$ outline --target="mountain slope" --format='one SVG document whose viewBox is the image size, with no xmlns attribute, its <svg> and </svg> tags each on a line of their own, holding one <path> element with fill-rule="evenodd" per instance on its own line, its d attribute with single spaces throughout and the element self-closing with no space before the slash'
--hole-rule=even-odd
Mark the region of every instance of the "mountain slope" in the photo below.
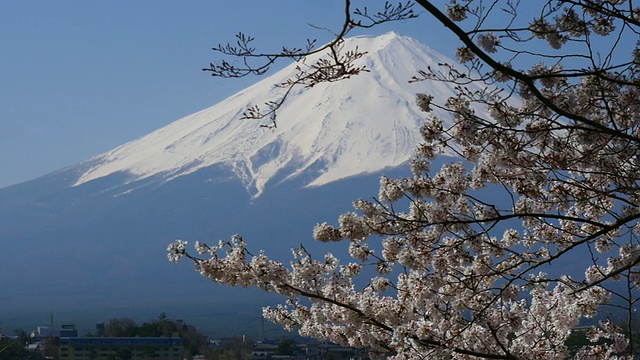
<svg viewBox="0 0 640 360">
<path fill-rule="evenodd" d="M 295 91 L 279 112 L 278 127 L 269 131 L 259 127 L 257 122 L 239 119 L 245 107 L 278 97 L 278 90 L 273 85 L 292 75 L 295 64 L 209 108 L 179 120 L 148 135 L 79 164 L 22 184 L 0 189 L 0 268 L 4 270 L 0 287 L 9 290 L 0 295 L 5 314 L 32 316 L 39 311 L 47 322 L 50 313 L 69 312 L 64 321 L 80 323 L 86 320 L 75 317 L 84 308 L 95 323 L 106 319 L 95 316 L 95 309 L 112 309 L 111 317 L 127 316 L 116 309 L 134 309 L 136 313 L 171 311 L 173 316 L 184 316 L 193 305 L 235 300 L 228 288 L 216 287 L 194 273 L 190 266 L 177 266 L 166 261 L 165 246 L 177 238 L 209 242 L 228 238 L 237 232 L 246 238 L 252 250 L 266 249 L 269 255 L 285 260 L 291 248 L 302 244 L 312 252 L 339 251 L 339 244 L 322 245 L 321 249 L 311 239 L 312 226 L 319 221 L 332 221 L 356 199 L 377 194 L 377 184 L 381 171 L 390 176 L 409 172 L 405 163 L 411 157 L 425 115 L 414 106 L 416 92 L 428 92 L 442 100 L 454 93 L 445 83 L 408 84 L 415 71 L 449 60 L 412 39 L 392 33 L 377 37 L 359 37 L 346 40 L 345 48 L 358 47 L 369 54 L 360 59 L 371 71 L 347 80 Z M 261 299 L 251 306 L 259 317 Z M 13 327 L 27 327 L 22 323 L 11 323 Z"/>
<path fill-rule="evenodd" d="M 279 112 L 280 121 L 276 129 L 269 130 L 258 127 L 256 121 L 238 119 L 247 106 L 278 98 L 283 89 L 272 86 L 292 76 L 295 71 L 295 63 L 252 86 L 209 108 L 179 120 L 146 136 L 90 160 L 88 169 L 76 181 L 75 186 L 118 172 L 127 173 L 127 183 L 157 176 L 157 181 L 167 181 L 215 164 L 229 165 L 254 197 L 260 195 L 269 181 L 275 178 L 290 178 L 312 169 L 316 174 L 305 185 L 315 186 L 362 173 L 374 173 L 386 167 L 397 166 L 408 160 L 419 137 L 417 130 L 425 117 L 414 104 L 415 93 L 424 89 L 424 85 L 409 84 L 408 80 L 420 69 L 451 61 L 410 38 L 389 33 L 378 37 L 363 36 L 347 39 L 345 49 L 356 48 L 369 53 L 361 61 L 371 71 L 342 82 L 318 85 L 312 88 L 294 91 Z M 453 95 L 453 89 L 442 83 L 430 85 L 429 92 L 442 99 Z"/>
</svg>

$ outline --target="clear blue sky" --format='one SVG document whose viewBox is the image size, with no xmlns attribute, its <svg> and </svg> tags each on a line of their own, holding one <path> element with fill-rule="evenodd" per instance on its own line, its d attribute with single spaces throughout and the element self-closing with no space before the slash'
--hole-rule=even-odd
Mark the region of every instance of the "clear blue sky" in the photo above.
<svg viewBox="0 0 640 360">
<path fill-rule="evenodd" d="M 22 182 L 87 159 L 144 135 L 173 121 L 214 104 L 259 79 L 230 80 L 212 78 L 200 70 L 217 56 L 209 48 L 232 39 L 239 30 L 254 36 L 260 49 L 277 51 L 282 45 L 293 46 L 303 44 L 307 37 L 317 37 L 322 44 L 330 38 L 327 33 L 311 28 L 308 23 L 338 30 L 343 12 L 343 2 L 339 0 L 259 0 L 233 1 L 191 0 L 182 2 L 165 0 L 105 1 L 67 0 L 63 1 L 25 0 L 0 2 L 0 169 L 0 187 Z M 412 36 L 450 57 L 458 45 L 427 14 L 415 20 L 382 26 L 370 33 L 376 34 L 393 30 L 401 34 Z M 376 4 L 365 1 L 371 8 Z"/>
</svg>

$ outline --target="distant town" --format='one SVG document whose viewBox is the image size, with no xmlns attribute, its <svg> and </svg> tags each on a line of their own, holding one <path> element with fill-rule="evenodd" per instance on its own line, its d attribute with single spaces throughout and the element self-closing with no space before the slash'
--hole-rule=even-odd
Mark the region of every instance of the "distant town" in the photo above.
<svg viewBox="0 0 640 360">
<path fill-rule="evenodd" d="M 370 358 L 367 350 L 292 336 L 275 338 L 254 339 L 244 336 L 235 336 L 216 338 L 210 338 L 202 334 L 194 327 L 179 319 L 170 319 L 163 313 L 156 319 L 140 324 L 129 318 L 112 319 L 104 323 L 98 323 L 93 331 L 80 335 L 75 324 L 62 324 L 54 327 L 52 319 L 50 324 L 39 326 L 30 331 L 16 329 L 13 334 L 6 332 L 0 332 L 0 360 L 145 360 L 149 359 L 170 360 L 245 360 L 274 359 L 319 360 L 323 359 L 342 360 L 365 360 Z"/>
</svg>

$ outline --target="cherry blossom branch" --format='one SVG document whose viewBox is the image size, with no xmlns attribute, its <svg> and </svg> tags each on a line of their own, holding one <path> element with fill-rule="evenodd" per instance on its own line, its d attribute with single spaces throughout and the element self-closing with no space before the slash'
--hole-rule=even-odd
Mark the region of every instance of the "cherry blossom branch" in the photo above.
<svg viewBox="0 0 640 360">
<path fill-rule="evenodd" d="M 283 58 L 293 60 L 299 63 L 296 75 L 275 86 L 285 89 L 283 94 L 276 99 L 272 99 L 265 102 L 266 111 L 258 105 L 252 105 L 242 114 L 242 119 L 254 119 L 258 120 L 268 118 L 270 122 L 259 126 L 267 128 L 277 128 L 277 112 L 290 95 L 292 90 L 299 85 L 310 88 L 320 83 L 340 81 L 368 71 L 365 66 L 354 65 L 354 61 L 362 57 L 365 53 L 357 50 L 349 50 L 343 54 L 339 53 L 344 37 L 355 28 L 370 28 L 388 22 L 405 20 L 417 17 L 412 8 L 414 3 L 410 1 L 393 5 L 389 2 L 385 2 L 383 9 L 375 13 L 370 13 L 366 7 L 355 10 L 354 14 L 368 21 L 367 23 L 353 20 L 351 13 L 351 0 L 345 0 L 344 15 L 342 27 L 338 33 L 333 34 L 333 39 L 325 45 L 315 49 L 316 39 L 307 39 L 307 43 L 304 47 L 288 48 L 283 48 L 281 52 L 269 53 L 256 53 L 251 44 L 255 39 L 242 33 L 236 35 L 237 40 L 235 45 L 227 44 L 214 47 L 214 51 L 236 58 L 240 58 L 243 66 L 239 67 L 225 60 L 221 60 L 218 64 L 210 63 L 209 67 L 201 70 L 209 72 L 212 76 L 226 78 L 238 78 L 250 75 L 264 75 L 276 61 Z M 311 56 L 320 54 L 328 50 L 327 56 L 323 57 L 311 64 L 307 64 L 307 59 Z M 249 59 L 265 60 L 263 64 L 255 65 L 250 64 Z"/>
<path fill-rule="evenodd" d="M 623 132 L 617 132 L 605 126 L 579 115 L 569 112 L 558 106 L 541 92 L 535 84 L 536 79 L 530 76 L 506 66 L 499 62 L 475 44 L 465 31 L 458 26 L 429 1 L 423 0 L 415 0 L 419 4 L 459 38 L 462 43 L 473 53 L 489 66 L 498 71 L 519 81 L 544 105 L 558 114 L 567 118 L 590 126 L 602 132 L 613 136 L 627 139 L 636 143 L 640 143 L 640 137 L 631 135 Z"/>
</svg>

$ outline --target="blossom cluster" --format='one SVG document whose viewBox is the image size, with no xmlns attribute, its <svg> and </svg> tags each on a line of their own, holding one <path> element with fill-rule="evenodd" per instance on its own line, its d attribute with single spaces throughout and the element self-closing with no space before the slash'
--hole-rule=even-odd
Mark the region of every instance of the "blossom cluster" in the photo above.
<svg viewBox="0 0 640 360">
<path fill-rule="evenodd" d="M 581 55 L 542 56 L 519 71 L 512 60 L 533 53 L 529 49 L 519 52 L 507 42 L 545 41 L 552 53 L 573 44 L 589 44 L 592 35 L 607 36 L 636 24 L 636 12 L 621 1 L 547 1 L 530 24 L 509 29 L 518 20 L 514 2 L 506 1 L 503 6 L 515 15 L 501 34 L 493 23 L 486 32 L 481 29 L 492 13 L 473 0 L 452 0 L 445 12 L 454 23 L 477 21 L 467 35 L 479 46 L 459 48 L 457 55 L 468 71 L 462 77 L 459 71 L 431 73 L 429 80 L 459 83 L 458 96 L 440 100 L 425 92 L 415 96 L 418 107 L 429 114 L 421 131 L 424 141 L 416 149 L 411 176 L 400 178 L 381 177 L 377 199 L 354 201 L 354 211 L 341 214 L 335 226 L 323 221 L 313 229 L 313 237 L 320 242 L 344 242 L 350 258 L 343 262 L 330 253 L 316 259 L 303 248 L 293 250 L 293 259 L 289 265 L 268 258 L 264 252 L 252 256 L 244 240 L 237 236 L 212 246 L 197 242 L 196 250 L 203 258 L 192 257 L 181 240 L 169 246 L 169 259 L 192 258 L 199 273 L 215 282 L 232 286 L 252 286 L 282 295 L 288 300 L 282 305 L 264 309 L 264 317 L 304 336 L 370 349 L 371 356 L 401 359 L 443 358 L 452 359 L 500 358 L 505 359 L 629 359 L 634 350 L 627 337 L 632 331 L 606 319 L 587 331 L 587 345 L 571 349 L 566 341 L 583 319 L 604 318 L 603 308 L 612 304 L 630 310 L 639 298 L 640 264 L 640 73 L 637 44 L 617 66 L 609 59 L 598 68 L 566 67 L 565 59 L 590 57 L 592 67 L 598 62 L 592 48 Z M 481 67 L 477 51 L 499 56 L 505 52 L 513 55 L 507 63 L 497 61 Z M 460 156 L 446 162 L 438 169 L 432 169 L 434 158 L 445 148 Z M 435 106 L 449 110 L 450 118 L 438 119 L 430 113 Z M 485 91 L 467 91 L 463 85 L 471 81 L 486 85 Z M 610 54 L 620 49 L 613 43 Z"/>
</svg>

